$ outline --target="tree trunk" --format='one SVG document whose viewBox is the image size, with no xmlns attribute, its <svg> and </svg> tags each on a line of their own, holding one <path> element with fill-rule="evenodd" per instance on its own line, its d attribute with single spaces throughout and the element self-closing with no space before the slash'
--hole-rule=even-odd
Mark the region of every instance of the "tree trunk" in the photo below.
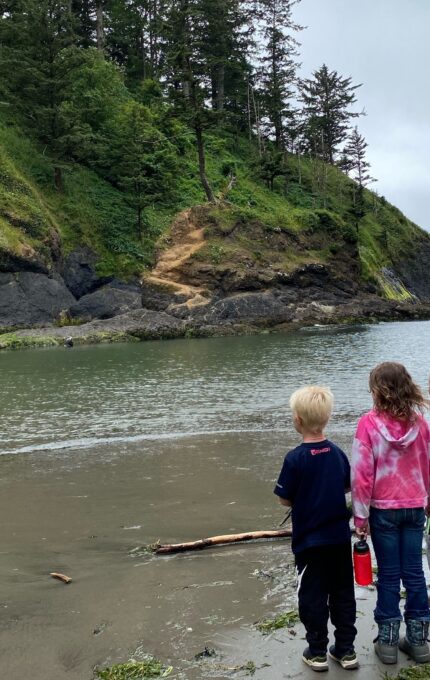
<svg viewBox="0 0 430 680">
<path fill-rule="evenodd" d="M 223 535 L 211 537 L 192 542 L 174 544 L 156 545 L 153 549 L 156 554 L 165 554 L 188 551 L 189 550 L 198 550 L 217 545 L 223 545 L 253 540 L 283 538 L 292 536 L 292 529 L 284 529 L 286 530 L 266 531 L 259 531 L 236 534 Z"/>
<path fill-rule="evenodd" d="M 96 28 L 97 48 L 99 51 L 103 51 L 105 46 L 104 23 L 103 8 L 103 4 L 102 0 L 98 0 L 96 7 Z"/>
<path fill-rule="evenodd" d="M 215 203 L 215 197 L 206 175 L 206 170 L 205 155 L 203 138 L 201 125 L 197 116 L 195 123 L 195 130 L 198 154 L 199 164 L 199 173 L 201 182 L 206 194 L 207 198 L 210 203 Z"/>
<path fill-rule="evenodd" d="M 206 166 L 203 133 L 201 118 L 201 111 L 196 90 L 197 86 L 192 69 L 191 63 L 188 59 L 187 65 L 188 83 L 190 90 L 190 95 L 194 121 L 194 128 L 196 139 L 198 155 L 200 180 L 206 194 L 207 198 L 210 203 L 216 203 L 214 195 L 206 174 Z"/>
<path fill-rule="evenodd" d="M 182 88 L 183 94 L 186 99 L 189 99 L 190 97 L 190 85 L 189 81 L 184 80 L 182 83 Z"/>
<path fill-rule="evenodd" d="M 217 85 L 216 72 L 215 68 L 211 68 L 211 105 L 214 111 L 217 107 Z"/>
<path fill-rule="evenodd" d="M 142 208 L 140 204 L 139 204 L 137 208 L 138 228 L 138 234 L 140 241 L 142 238 Z"/>
<path fill-rule="evenodd" d="M 252 125 L 251 106 L 250 87 L 249 78 L 248 80 L 247 94 L 248 110 L 248 117 L 249 137 L 250 142 L 252 138 Z"/>
<path fill-rule="evenodd" d="M 54 180 L 55 186 L 58 191 L 63 191 L 62 171 L 61 167 L 55 166 L 54 169 Z"/>
<path fill-rule="evenodd" d="M 225 93 L 225 68 L 224 64 L 220 64 L 217 69 L 217 111 L 223 111 L 224 107 Z"/>
</svg>

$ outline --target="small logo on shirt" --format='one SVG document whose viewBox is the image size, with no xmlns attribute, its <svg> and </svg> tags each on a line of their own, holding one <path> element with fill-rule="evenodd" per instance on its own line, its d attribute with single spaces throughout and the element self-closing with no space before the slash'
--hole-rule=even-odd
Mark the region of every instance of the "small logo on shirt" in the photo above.
<svg viewBox="0 0 430 680">
<path fill-rule="evenodd" d="M 321 455 L 319 454 L 327 453 L 331 451 L 330 447 L 324 447 L 326 448 L 315 449 L 311 449 L 310 452 L 312 456 Z"/>
</svg>

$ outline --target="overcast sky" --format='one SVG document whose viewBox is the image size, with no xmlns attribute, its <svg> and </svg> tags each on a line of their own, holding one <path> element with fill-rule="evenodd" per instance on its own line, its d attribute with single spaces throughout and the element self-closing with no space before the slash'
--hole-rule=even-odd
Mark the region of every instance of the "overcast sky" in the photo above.
<svg viewBox="0 0 430 680">
<path fill-rule="evenodd" d="M 357 125 L 369 144 L 368 159 L 372 165 L 371 173 L 379 180 L 375 188 L 420 226 L 430 230 L 430 43 L 430 0 L 303 0 L 294 10 L 295 21 L 309 27 L 300 34 L 301 46 L 302 75 L 308 76 L 325 62 L 329 68 L 347 76 L 352 75 L 354 83 L 364 83 L 358 91 L 358 106 L 366 110 L 368 116 L 358 119 Z"/>
</svg>

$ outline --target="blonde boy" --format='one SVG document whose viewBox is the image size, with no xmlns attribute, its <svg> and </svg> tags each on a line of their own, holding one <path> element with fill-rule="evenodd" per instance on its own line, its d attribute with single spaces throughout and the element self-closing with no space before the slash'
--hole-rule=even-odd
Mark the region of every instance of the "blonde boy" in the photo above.
<svg viewBox="0 0 430 680">
<path fill-rule="evenodd" d="M 354 649 L 356 609 L 351 550 L 350 514 L 346 506 L 345 492 L 350 488 L 350 466 L 345 453 L 325 437 L 324 430 L 330 418 L 333 406 L 333 395 L 328 388 L 317 386 L 307 386 L 297 390 L 291 397 L 290 402 L 295 430 L 302 435 L 302 443 L 286 454 L 280 475 L 274 491 L 283 505 L 292 506 L 293 537 L 292 541 L 299 581 L 298 597 L 300 618 L 306 629 L 306 638 L 309 646 L 304 650 L 303 661 L 315 671 L 327 671 L 328 620 L 329 616 L 335 628 L 335 645 L 330 647 L 329 656 L 346 669 L 357 668 L 358 664 Z"/>
</svg>

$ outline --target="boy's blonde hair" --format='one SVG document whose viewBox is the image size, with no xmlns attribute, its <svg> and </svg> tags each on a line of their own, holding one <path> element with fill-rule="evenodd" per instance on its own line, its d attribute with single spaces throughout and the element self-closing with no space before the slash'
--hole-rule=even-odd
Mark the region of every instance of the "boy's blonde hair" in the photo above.
<svg viewBox="0 0 430 680">
<path fill-rule="evenodd" d="M 303 387 L 295 391 L 290 398 L 289 403 L 292 412 L 300 418 L 305 428 L 312 432 L 319 432 L 323 430 L 331 416 L 334 400 L 333 395 L 330 389 L 326 387 L 312 385 Z"/>
</svg>

